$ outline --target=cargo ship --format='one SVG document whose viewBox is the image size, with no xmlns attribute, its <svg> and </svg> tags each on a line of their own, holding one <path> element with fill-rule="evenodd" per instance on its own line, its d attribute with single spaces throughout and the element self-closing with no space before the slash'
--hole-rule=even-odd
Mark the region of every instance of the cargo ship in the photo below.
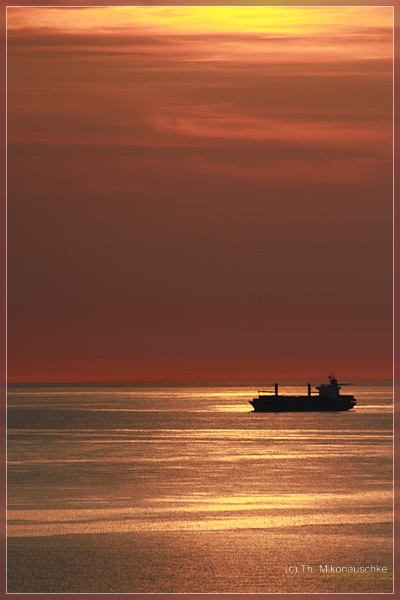
<svg viewBox="0 0 400 600">
<path fill-rule="evenodd" d="M 356 405 L 356 399 L 351 395 L 340 395 L 341 386 L 353 384 L 339 384 L 335 377 L 329 375 L 329 383 L 317 386 L 318 394 L 312 394 L 310 382 L 307 385 L 308 395 L 301 396 L 279 395 L 278 383 L 275 384 L 275 394 L 264 390 L 258 392 L 258 397 L 249 401 L 256 412 L 309 412 L 313 411 L 326 412 L 346 411 L 352 408 Z"/>
</svg>

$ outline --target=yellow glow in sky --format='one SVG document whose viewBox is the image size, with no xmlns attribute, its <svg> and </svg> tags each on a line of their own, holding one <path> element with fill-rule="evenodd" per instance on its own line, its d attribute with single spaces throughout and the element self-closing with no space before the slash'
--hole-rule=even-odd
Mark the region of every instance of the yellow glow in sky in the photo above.
<svg viewBox="0 0 400 600">
<path fill-rule="evenodd" d="M 170 7 L 94 7 L 78 8 L 8 7 L 8 29 L 14 29 L 43 27 L 63 31 L 78 32 L 128 30 L 145 31 L 160 34 L 186 34 L 257 33 L 291 35 L 319 34 L 336 27 L 362 30 L 366 28 L 392 26 L 393 11 L 391 7 L 252 7 L 168 6 Z"/>
</svg>

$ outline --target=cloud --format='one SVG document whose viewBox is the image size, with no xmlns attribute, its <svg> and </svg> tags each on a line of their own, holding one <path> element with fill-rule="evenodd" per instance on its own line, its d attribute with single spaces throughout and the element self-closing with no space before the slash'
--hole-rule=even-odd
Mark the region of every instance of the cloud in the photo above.
<svg viewBox="0 0 400 600">
<path fill-rule="evenodd" d="M 392 7 L 329 7 L 316 9 L 311 7 L 209 7 L 193 6 L 143 7 L 84 7 L 78 8 L 8 7 L 8 29 L 11 42 L 24 38 L 25 42 L 38 46 L 58 37 L 55 46 L 70 45 L 73 40 L 77 45 L 105 47 L 108 52 L 128 52 L 141 45 L 144 52 L 150 52 L 162 43 L 167 53 L 176 51 L 184 60 L 207 61 L 216 63 L 234 60 L 238 62 L 300 62 L 305 60 L 312 63 L 340 60 L 389 58 L 392 54 Z"/>
<path fill-rule="evenodd" d="M 366 142 L 375 143 L 386 143 L 388 136 L 388 131 L 379 127 L 375 127 L 370 124 L 322 121 L 281 119 L 256 118 L 233 115 L 217 115 L 205 117 L 194 117 L 170 116 L 160 114 L 149 117 L 155 129 L 162 132 L 209 139 L 226 139 L 259 141 L 264 140 L 308 143 L 327 144 L 358 145 Z"/>
</svg>

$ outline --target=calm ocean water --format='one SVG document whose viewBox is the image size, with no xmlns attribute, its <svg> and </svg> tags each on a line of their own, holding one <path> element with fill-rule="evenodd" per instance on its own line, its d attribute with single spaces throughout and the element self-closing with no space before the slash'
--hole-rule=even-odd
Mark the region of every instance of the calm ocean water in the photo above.
<svg viewBox="0 0 400 600">
<path fill-rule="evenodd" d="M 248 402 L 257 392 L 257 386 L 11 386 L 8 395 L 8 591 L 13 592 L 140 592 L 145 593 L 392 592 L 392 431 L 393 403 L 391 383 L 356 383 L 352 390 L 359 404 L 346 413 L 255 414 Z M 290 385 L 280 392 L 306 394 L 305 386 Z"/>
</svg>

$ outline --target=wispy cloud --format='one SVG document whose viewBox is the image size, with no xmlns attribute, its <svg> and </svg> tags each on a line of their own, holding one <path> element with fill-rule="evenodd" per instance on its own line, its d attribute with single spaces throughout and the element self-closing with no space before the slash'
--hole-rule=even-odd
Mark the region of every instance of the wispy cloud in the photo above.
<svg viewBox="0 0 400 600">
<path fill-rule="evenodd" d="M 162 38 L 167 51 L 180 53 L 186 55 L 186 60 L 211 61 L 265 62 L 269 60 L 297 62 L 305 60 L 318 63 L 325 61 L 380 58 L 389 58 L 393 52 L 391 36 L 393 16 L 392 7 L 321 7 L 317 9 L 309 7 L 235 7 L 169 6 L 169 7 L 85 7 L 78 8 L 8 7 L 8 30 L 11 41 L 22 34 L 30 42 L 38 44 L 38 37 L 59 37 L 59 43 L 70 45 L 65 36 L 78 44 L 107 46 L 111 42 L 113 52 L 129 51 L 129 38 L 132 49 L 139 44 L 141 37 L 145 40 L 153 39 L 152 44 L 147 43 L 146 53 L 158 45 Z"/>
<path fill-rule="evenodd" d="M 301 121 L 279 118 L 270 119 L 266 118 L 252 118 L 237 115 L 184 117 L 177 116 L 173 117 L 159 114 L 151 116 L 151 121 L 155 129 L 162 132 L 209 139 L 224 139 L 264 141 L 278 141 L 326 144 L 358 145 L 365 142 L 378 143 L 387 142 L 388 131 L 379 126 L 371 126 L 371 124 L 341 122 L 305 120 Z"/>
</svg>

